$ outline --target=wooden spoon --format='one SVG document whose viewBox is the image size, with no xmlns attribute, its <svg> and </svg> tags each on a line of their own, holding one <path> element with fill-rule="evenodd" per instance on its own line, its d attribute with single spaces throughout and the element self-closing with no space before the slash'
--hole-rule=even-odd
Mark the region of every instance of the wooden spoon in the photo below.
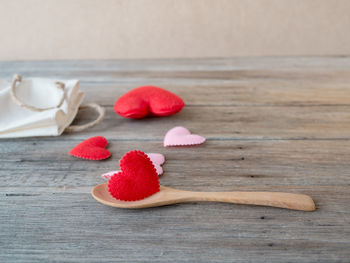
<svg viewBox="0 0 350 263">
<path fill-rule="evenodd" d="M 240 204 L 258 205 L 275 207 L 305 211 L 315 211 L 315 205 L 311 197 L 303 194 L 298 194 L 275 192 L 196 192 L 179 190 L 164 186 L 160 186 L 160 191 L 153 195 L 144 199 L 137 201 L 121 201 L 112 197 L 108 191 L 106 183 L 95 186 L 92 190 L 92 196 L 101 203 L 109 206 L 121 208 L 144 208 L 160 206 L 186 202 L 197 202 L 201 201 L 212 202 L 222 202 Z"/>
</svg>

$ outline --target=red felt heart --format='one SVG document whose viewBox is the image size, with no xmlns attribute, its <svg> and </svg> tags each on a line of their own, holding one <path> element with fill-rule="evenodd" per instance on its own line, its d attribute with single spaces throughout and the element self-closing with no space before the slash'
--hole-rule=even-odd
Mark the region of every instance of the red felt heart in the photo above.
<svg viewBox="0 0 350 263">
<path fill-rule="evenodd" d="M 108 182 L 108 190 L 111 195 L 115 198 L 119 200 L 126 201 L 135 201 L 140 200 L 152 195 L 160 190 L 159 180 L 157 174 L 156 170 L 153 164 L 149 158 L 146 154 L 138 150 L 134 150 L 129 152 L 124 155 L 120 161 L 120 165 L 121 171 L 113 175 Z"/>
<path fill-rule="evenodd" d="M 148 116 L 169 116 L 178 112 L 182 109 L 185 105 L 182 99 L 178 96 L 164 89 L 158 87 L 152 86 L 144 86 L 132 90 L 126 93 L 119 98 L 116 102 L 114 106 L 115 112 L 124 117 L 129 118 L 134 118 L 139 119 Z"/>
<path fill-rule="evenodd" d="M 85 159 L 94 160 L 100 160 L 108 158 L 111 155 L 109 151 L 104 148 L 107 146 L 108 142 L 104 137 L 100 136 L 96 136 L 88 139 L 82 142 L 73 148 L 69 153 L 70 154 L 76 157 Z"/>
</svg>

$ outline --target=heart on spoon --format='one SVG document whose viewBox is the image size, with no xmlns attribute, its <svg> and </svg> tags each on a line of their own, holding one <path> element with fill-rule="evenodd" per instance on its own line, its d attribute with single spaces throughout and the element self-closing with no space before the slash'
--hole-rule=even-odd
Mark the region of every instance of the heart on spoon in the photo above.
<svg viewBox="0 0 350 263">
<path fill-rule="evenodd" d="M 166 133 L 164 140 L 164 147 L 173 146 L 181 146 L 196 145 L 204 143 L 206 139 L 203 137 L 199 135 L 195 134 L 191 134 L 189 130 L 184 127 L 179 126 L 173 128 Z"/>
<path fill-rule="evenodd" d="M 154 165 L 146 154 L 138 150 L 134 150 L 127 153 L 122 157 L 120 161 L 120 165 L 121 171 L 115 174 L 109 179 L 108 184 L 108 190 L 111 195 L 116 199 L 124 201 L 135 201 L 140 200 L 159 192 L 160 188 L 159 180 Z"/>
<path fill-rule="evenodd" d="M 163 173 L 163 168 L 160 166 L 165 162 L 165 158 L 163 154 L 157 153 L 147 153 L 145 154 L 149 157 L 153 164 L 155 168 L 158 175 L 162 175 Z M 115 174 L 119 172 L 119 170 L 115 170 L 117 171 L 112 171 L 102 174 L 101 177 L 107 180 L 108 180 Z"/>
<path fill-rule="evenodd" d="M 104 148 L 107 146 L 108 142 L 105 137 L 99 136 L 95 136 L 97 137 L 92 137 L 80 143 L 72 149 L 69 153 L 69 154 L 74 156 L 80 158 L 91 160 L 102 160 L 107 158 L 111 156 L 110 152 L 106 149 Z"/>
</svg>

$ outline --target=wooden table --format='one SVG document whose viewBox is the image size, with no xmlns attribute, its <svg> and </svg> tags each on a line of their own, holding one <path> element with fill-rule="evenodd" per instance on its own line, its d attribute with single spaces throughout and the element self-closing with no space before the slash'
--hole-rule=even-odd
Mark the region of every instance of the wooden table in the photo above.
<svg viewBox="0 0 350 263">
<path fill-rule="evenodd" d="M 304 57 L 299 58 L 257 58 L 152 60 L 25 62 L 0 62 L 0 78 L 10 79 L 15 72 L 25 77 L 76 78 L 81 80 L 81 87 L 86 93 L 85 102 L 96 102 L 106 107 L 106 118 L 101 124 L 85 132 L 54 137 L 0 140 L 0 262 L 261 262 L 350 262 L 350 57 Z M 213 203 L 191 203 L 141 210 L 123 210 L 105 206 L 95 201 L 90 194 L 92 187 L 104 181 L 100 176 L 104 172 L 117 169 L 117 162 L 124 153 L 133 149 L 163 153 L 167 160 L 160 180 L 162 184 L 176 188 L 209 191 L 251 190 L 288 192 L 310 194 L 318 206 L 316 212 L 301 212 L 275 208 Z M 135 120 L 124 119 L 114 113 L 113 104 L 120 95 L 135 87 L 149 84 L 158 85 L 176 93 L 184 99 L 187 105 L 179 114 L 170 117 Z M 99 162 L 81 160 L 68 155 L 70 149 L 83 140 L 96 135 L 106 136 L 113 158 Z M 162 140 L 167 130 L 180 124 L 208 139 L 203 146 L 188 148 L 163 148 Z M 83 123 L 96 117 L 91 112 L 83 111 L 78 114 L 78 123 Z"/>
</svg>

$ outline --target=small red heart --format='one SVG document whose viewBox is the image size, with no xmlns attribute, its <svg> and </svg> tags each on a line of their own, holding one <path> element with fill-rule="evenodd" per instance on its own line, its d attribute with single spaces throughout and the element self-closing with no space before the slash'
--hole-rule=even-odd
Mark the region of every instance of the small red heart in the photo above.
<svg viewBox="0 0 350 263">
<path fill-rule="evenodd" d="M 126 93 L 119 98 L 116 102 L 114 106 L 115 112 L 124 117 L 129 118 L 133 118 L 137 119 L 142 118 L 148 116 L 169 116 L 174 114 L 180 111 L 185 105 L 182 99 L 178 96 L 164 89 L 158 87 L 152 86 L 144 86 L 132 90 Z"/>
<path fill-rule="evenodd" d="M 108 182 L 108 190 L 111 195 L 115 198 L 119 200 L 126 201 L 135 201 L 143 199 L 154 194 L 160 190 L 160 186 L 158 176 L 155 168 L 153 164 L 147 155 L 143 152 L 136 150 L 128 152 L 124 155 L 120 161 L 120 165 L 121 171 L 113 175 Z"/>
<path fill-rule="evenodd" d="M 88 139 L 82 142 L 73 148 L 69 153 L 70 154 L 76 157 L 85 159 L 94 160 L 100 160 L 108 158 L 111 155 L 109 151 L 104 148 L 107 146 L 108 142 L 104 137 L 100 136 L 96 136 Z"/>
</svg>

